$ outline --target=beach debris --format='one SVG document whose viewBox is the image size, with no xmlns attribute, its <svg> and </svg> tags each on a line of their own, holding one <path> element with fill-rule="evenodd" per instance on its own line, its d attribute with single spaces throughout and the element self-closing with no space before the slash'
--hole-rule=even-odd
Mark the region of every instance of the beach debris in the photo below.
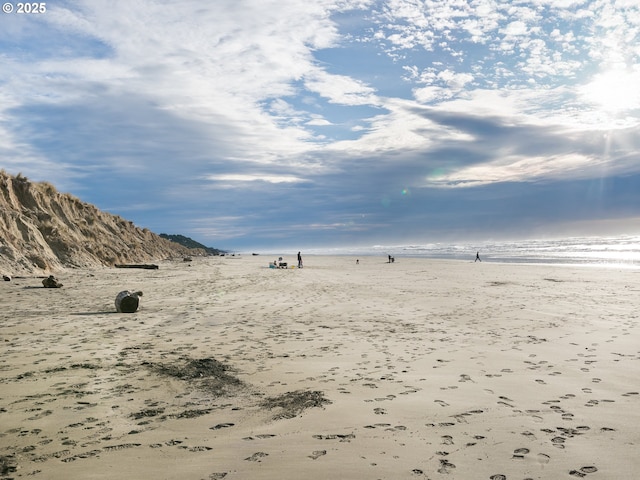
<svg viewBox="0 0 640 480">
<path fill-rule="evenodd" d="M 59 282 L 58 281 L 53 275 L 48 276 L 50 277 L 45 278 L 42 282 L 43 286 L 46 288 L 59 288 L 63 286 L 63 284 Z"/>
<path fill-rule="evenodd" d="M 205 391 L 216 396 L 221 396 L 227 394 L 230 390 L 243 387 L 244 383 L 239 379 L 227 372 L 233 370 L 229 367 L 213 358 L 193 359 L 183 357 L 180 361 L 168 364 L 153 363 L 147 362 L 142 364 L 159 374 L 191 382 L 195 387 Z"/>
<path fill-rule="evenodd" d="M 154 270 L 159 269 L 159 266 L 155 264 L 114 264 L 115 268 L 129 268 L 148 269 L 152 269 Z"/>
<path fill-rule="evenodd" d="M 138 420 L 144 418 L 151 417 L 155 417 L 164 413 L 165 409 L 163 408 L 149 408 L 139 412 L 135 412 L 129 415 L 129 417 Z"/>
<path fill-rule="evenodd" d="M 4 476 L 17 471 L 17 467 L 13 455 L 8 456 L 0 456 L 0 475 Z"/>
<path fill-rule="evenodd" d="M 6 281 L 11 281 L 11 277 L 7 275 L 3 275 L 3 280 Z"/>
<path fill-rule="evenodd" d="M 270 410 L 276 408 L 281 409 L 280 413 L 273 417 L 275 420 L 293 418 L 300 414 L 304 409 L 315 407 L 323 407 L 323 405 L 332 403 L 329 399 L 325 398 L 323 392 L 319 391 L 314 391 L 296 390 L 298 391 L 288 392 L 278 396 L 266 398 L 261 404 L 262 407 Z"/>
<path fill-rule="evenodd" d="M 132 292 L 127 290 L 119 292 L 115 300 L 115 305 L 117 312 L 124 313 L 134 313 L 137 311 L 139 304 L 139 297 L 143 296 L 143 292 L 141 291 Z"/>
<path fill-rule="evenodd" d="M 203 409 L 188 409 L 178 413 L 167 414 L 162 416 L 161 419 L 175 419 L 192 418 L 196 418 L 205 415 L 209 414 L 214 409 L 208 408 Z"/>
</svg>

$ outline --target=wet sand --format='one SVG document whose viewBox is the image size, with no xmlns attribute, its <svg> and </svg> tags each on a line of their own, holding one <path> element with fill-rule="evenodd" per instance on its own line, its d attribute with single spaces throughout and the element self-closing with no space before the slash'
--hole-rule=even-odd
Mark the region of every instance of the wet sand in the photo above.
<svg viewBox="0 0 640 480">
<path fill-rule="evenodd" d="M 17 278 L 0 284 L 0 478 L 69 479 L 387 479 L 636 479 L 640 474 L 638 447 L 640 440 L 640 269 L 519 265 L 399 258 L 392 265 L 378 257 L 338 257 L 306 256 L 304 269 L 268 269 L 269 256 L 243 256 L 160 263 L 159 270 L 114 269 L 68 270 L 57 275 L 64 288 L 44 289 L 39 278 Z M 113 302 L 119 290 L 143 290 L 140 309 L 134 314 L 116 313 Z"/>
</svg>

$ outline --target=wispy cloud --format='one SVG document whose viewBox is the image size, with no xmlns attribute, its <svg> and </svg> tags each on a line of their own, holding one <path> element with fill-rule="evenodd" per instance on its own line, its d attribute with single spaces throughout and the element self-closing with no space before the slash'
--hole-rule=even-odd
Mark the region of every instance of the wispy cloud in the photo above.
<svg viewBox="0 0 640 480">
<path fill-rule="evenodd" d="M 215 182 L 263 182 L 276 184 L 283 183 L 297 183 L 307 181 L 299 177 L 283 175 L 282 176 L 251 174 L 223 174 L 216 176 L 210 176 L 208 179 Z"/>
</svg>

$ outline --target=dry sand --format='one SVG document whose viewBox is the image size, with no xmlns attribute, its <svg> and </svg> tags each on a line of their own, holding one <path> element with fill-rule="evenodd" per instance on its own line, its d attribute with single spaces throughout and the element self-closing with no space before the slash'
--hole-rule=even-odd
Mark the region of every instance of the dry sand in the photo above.
<svg viewBox="0 0 640 480">
<path fill-rule="evenodd" d="M 71 271 L 58 275 L 62 289 L 43 289 L 39 278 L 17 278 L 0 284 L 0 478 L 69 479 L 506 479 L 510 480 L 575 478 L 629 480 L 640 478 L 640 380 L 639 269 L 516 265 L 399 258 L 393 265 L 378 257 L 327 257 L 305 257 L 305 269 L 267 269 L 268 257 L 203 258 L 192 263 L 163 263 L 157 271 L 108 269 Z M 118 292 L 125 289 L 144 291 L 140 310 L 134 314 L 115 313 L 113 302 Z"/>
</svg>

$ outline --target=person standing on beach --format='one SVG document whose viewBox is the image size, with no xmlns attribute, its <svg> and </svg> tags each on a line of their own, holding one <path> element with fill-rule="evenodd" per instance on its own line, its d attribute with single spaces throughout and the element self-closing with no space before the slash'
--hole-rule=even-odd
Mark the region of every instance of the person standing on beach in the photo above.
<svg viewBox="0 0 640 480">
<path fill-rule="evenodd" d="M 297 256 L 298 260 L 298 268 L 303 268 L 303 264 L 301 254 L 301 252 L 298 252 Z"/>
<path fill-rule="evenodd" d="M 479 254 L 479 250 L 476 255 L 476 257 L 474 263 L 478 261 L 480 261 L 481 263 L 481 260 Z"/>
</svg>

